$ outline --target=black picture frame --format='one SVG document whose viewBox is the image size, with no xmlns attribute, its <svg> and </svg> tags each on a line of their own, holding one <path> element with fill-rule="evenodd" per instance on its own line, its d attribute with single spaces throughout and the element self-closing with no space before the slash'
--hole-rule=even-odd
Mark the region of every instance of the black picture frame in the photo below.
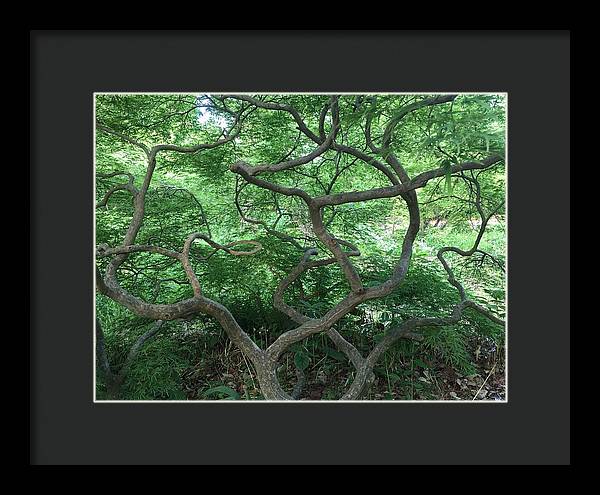
<svg viewBox="0 0 600 495">
<path fill-rule="evenodd" d="M 282 464 L 570 464 L 570 31 L 558 31 L 55 31 L 30 31 L 30 106 L 31 110 L 30 243 L 30 464 Z M 128 404 L 92 403 L 93 254 L 93 93 L 105 91 L 200 91 L 212 92 L 273 91 L 508 92 L 508 283 L 509 399 L 507 404 L 316 404 L 308 407 L 292 404 Z"/>
</svg>

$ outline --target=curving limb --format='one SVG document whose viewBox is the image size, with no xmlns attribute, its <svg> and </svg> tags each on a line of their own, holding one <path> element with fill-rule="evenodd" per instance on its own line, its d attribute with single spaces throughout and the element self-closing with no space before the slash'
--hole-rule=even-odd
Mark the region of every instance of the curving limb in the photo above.
<svg viewBox="0 0 600 495">
<path fill-rule="evenodd" d="M 247 256 L 255 254 L 263 248 L 259 242 L 250 240 L 242 240 L 231 242 L 225 245 L 221 245 L 202 233 L 197 232 L 190 235 L 186 240 L 180 258 L 182 264 L 185 272 L 197 297 L 202 295 L 200 284 L 193 269 L 189 258 L 191 245 L 197 239 L 203 240 L 210 245 L 214 249 L 212 253 L 202 259 L 206 260 L 219 250 L 223 250 L 229 254 L 236 256 Z M 249 251 L 241 251 L 230 249 L 241 244 L 250 244 L 255 246 Z"/>
<path fill-rule="evenodd" d="M 292 320 L 301 325 L 309 322 L 316 323 L 315 319 L 308 317 L 286 303 L 284 299 L 284 293 L 302 274 L 309 269 L 329 265 L 336 262 L 336 258 L 327 258 L 310 262 L 310 258 L 319 254 L 315 248 L 311 248 L 306 251 L 298 265 L 281 281 L 276 290 L 273 299 L 274 307 L 292 319 Z M 340 351 L 344 353 L 357 371 L 364 364 L 364 360 L 359 351 L 338 332 L 333 328 L 329 328 L 326 333 Z M 297 370 L 298 380 L 291 397 L 298 398 L 301 391 L 304 380 L 302 370 Z M 342 243 L 350 248 L 349 256 L 360 256 L 360 252 L 349 242 L 338 240 L 338 242 Z"/>
<path fill-rule="evenodd" d="M 298 239 L 276 229 L 277 224 L 283 215 L 281 212 L 271 226 L 265 221 L 250 217 L 245 213 L 240 203 L 240 195 L 243 189 L 236 177 L 236 185 L 234 198 L 234 202 L 239 215 L 243 221 L 251 224 L 260 226 L 269 234 L 278 238 L 284 242 L 292 244 L 297 249 L 301 251 L 304 249 L 298 241 Z"/>
<path fill-rule="evenodd" d="M 107 206 L 108 201 L 113 194 L 118 191 L 123 190 L 129 191 L 132 195 L 135 198 L 140 191 L 135 187 L 134 182 L 134 177 L 132 174 L 125 172 L 112 172 L 114 173 L 102 174 L 96 174 L 100 178 L 109 178 L 121 175 L 124 175 L 128 177 L 128 182 L 123 184 L 116 185 L 110 188 L 104 195 L 102 199 L 96 204 L 96 208 L 104 207 Z"/>
</svg>

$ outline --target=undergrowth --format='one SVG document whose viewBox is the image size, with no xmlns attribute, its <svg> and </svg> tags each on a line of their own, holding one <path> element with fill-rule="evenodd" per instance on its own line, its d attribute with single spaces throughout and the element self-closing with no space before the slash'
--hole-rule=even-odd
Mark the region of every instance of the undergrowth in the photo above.
<svg viewBox="0 0 600 495">
<path fill-rule="evenodd" d="M 252 367 L 215 322 L 203 316 L 192 320 L 168 322 L 163 330 L 143 347 L 130 369 L 122 389 L 123 399 L 130 400 L 251 400 L 262 399 Z M 422 342 L 400 340 L 386 354 L 374 369 L 376 383 L 365 399 L 402 400 L 445 398 L 440 377 L 450 370 L 460 376 L 477 376 L 479 356 L 493 355 L 496 360 L 504 349 L 504 330 L 474 311 L 465 311 L 463 320 L 458 325 L 424 328 Z M 407 318 L 446 315 L 458 299 L 455 291 L 448 283 L 442 271 L 431 263 L 431 249 L 416 249 L 410 269 L 403 284 L 390 296 L 364 304 L 343 319 L 337 327 L 365 356 L 387 330 Z M 340 353 L 326 335 L 315 335 L 291 347 L 282 358 L 278 374 L 285 389 L 291 390 L 295 380 L 294 361 L 303 367 L 307 376 L 307 384 L 302 399 L 338 399 L 354 377 L 354 371 L 344 354 Z M 286 316 L 273 309 L 269 294 L 255 293 L 252 298 L 226 297 L 223 302 L 261 348 L 265 348 L 282 332 L 294 326 Z M 121 306 L 103 297 L 97 297 L 97 311 L 105 331 L 105 344 L 112 367 L 119 368 L 136 338 L 148 329 L 151 322 L 133 315 Z M 317 315 L 338 298 L 343 296 L 344 287 L 333 288 L 323 297 L 301 301 L 300 309 L 308 315 Z M 378 262 L 377 255 L 361 266 L 369 276 L 365 282 L 370 284 L 389 277 L 389 263 Z M 336 275 L 323 272 L 309 276 L 304 288 L 308 293 L 316 286 L 330 284 Z M 504 292 L 500 291 L 480 300 L 502 308 Z M 105 398 L 105 387 L 102 375 L 97 371 L 97 399 Z M 467 286 L 469 291 L 478 295 L 476 282 Z"/>
</svg>

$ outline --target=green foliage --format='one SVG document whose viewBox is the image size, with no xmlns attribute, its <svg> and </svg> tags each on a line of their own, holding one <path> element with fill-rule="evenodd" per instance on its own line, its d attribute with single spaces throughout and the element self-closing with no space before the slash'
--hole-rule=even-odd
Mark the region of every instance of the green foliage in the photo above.
<svg viewBox="0 0 600 495">
<path fill-rule="evenodd" d="M 294 362 L 296 367 L 301 370 L 305 370 L 310 364 L 311 361 L 309 356 L 305 353 L 300 351 L 297 351 L 294 356 Z"/>
<path fill-rule="evenodd" d="M 465 341 L 470 328 L 468 327 L 453 325 L 437 329 L 426 334 L 423 344 L 424 348 L 432 351 L 441 357 L 444 361 L 464 374 L 469 375 L 475 371 L 472 362 L 472 358 L 469 354 L 466 347 Z"/>
<path fill-rule="evenodd" d="M 231 388 L 223 385 L 221 385 L 209 389 L 202 394 L 204 398 L 217 398 L 223 400 L 236 400 L 240 398 L 240 394 Z"/>
<path fill-rule="evenodd" d="M 140 352 L 130 369 L 123 390 L 125 396 L 134 400 L 182 400 L 186 397 L 181 389 L 179 376 L 181 372 L 189 366 L 189 362 L 184 358 L 185 350 L 181 349 L 172 339 L 160 338 L 147 344 Z"/>
<path fill-rule="evenodd" d="M 303 252 L 270 233 L 265 226 L 294 238 L 303 247 L 316 247 L 322 259 L 328 251 L 310 232 L 306 206 L 295 197 L 279 196 L 253 186 L 243 187 L 227 167 L 240 159 L 252 164 L 277 163 L 293 149 L 292 158 L 313 150 L 315 144 L 302 135 L 288 113 L 258 109 L 249 115 L 235 143 L 194 154 L 160 153 L 147 197 L 145 218 L 137 241 L 180 251 L 188 234 L 201 231 L 221 243 L 242 239 L 258 240 L 264 248 L 254 256 L 230 256 L 220 251 L 205 259 L 213 250 L 201 240 L 192 244 L 191 260 L 205 294 L 228 307 L 242 327 L 264 348 L 295 323 L 272 307 L 272 297 L 277 284 L 299 261 Z M 408 318 L 447 315 L 459 299 L 435 255 L 442 245 L 469 249 L 477 234 L 477 213 L 465 199 L 472 193 L 466 183 L 450 172 L 453 164 L 468 160 L 480 160 L 492 152 L 504 153 L 506 99 L 501 95 L 460 95 L 451 103 L 411 112 L 394 131 L 391 148 L 411 176 L 440 167 L 445 174 L 418 190 L 422 221 L 407 276 L 400 287 L 386 298 L 366 302 L 342 319 L 337 329 L 366 355 L 388 330 Z M 95 114 L 101 123 L 147 144 L 169 143 L 187 146 L 215 140 L 232 121 L 231 116 L 217 115 L 203 108 L 206 95 L 98 95 Z M 125 399 L 186 399 L 191 392 L 182 390 L 182 375 L 202 361 L 204 353 L 220 349 L 227 340 L 216 323 L 200 318 L 188 323 L 175 322 L 145 345 L 132 365 L 122 391 Z M 428 329 L 422 344 L 400 340 L 374 371 L 387 385 L 388 399 L 397 391 L 402 398 L 435 395 L 431 384 L 414 379 L 415 370 L 435 371 L 432 362 L 437 359 L 466 375 L 474 370 L 469 343 L 474 337 L 490 338 L 499 348 L 504 345 L 504 330 L 474 311 L 466 311 L 460 325 Z M 389 278 L 401 252 L 408 216 L 404 202 L 399 198 L 347 204 L 323 210 L 332 235 L 356 243 L 362 254 L 353 260 L 366 286 L 377 285 Z M 330 150 L 303 167 L 282 172 L 271 178 L 280 185 L 300 187 L 315 196 L 387 186 L 390 182 L 374 167 Z M 500 206 L 488 227 L 479 247 L 495 258 L 475 256 L 469 261 L 453 255 L 447 258 L 471 298 L 500 315 L 504 315 L 505 277 L 499 266 L 505 265 L 505 210 Z M 173 259 L 149 253 L 130 254 L 120 270 L 119 279 L 125 289 L 150 303 L 169 304 L 193 295 L 181 265 Z M 428 95 L 385 95 L 367 96 L 343 95 L 340 100 L 341 141 L 364 149 L 364 117 L 371 115 L 373 136 L 382 136 L 388 118 L 397 114 L 399 109 Z M 320 317 L 347 294 L 348 286 L 337 263 L 308 271 L 286 291 L 285 300 L 308 316 Z M 135 339 L 149 328 L 150 321 L 139 318 L 108 298 L 97 296 L 97 313 L 105 329 L 107 354 L 116 367 L 123 363 Z M 143 151 L 109 134 L 96 132 L 96 173 L 126 172 L 132 174 L 139 189 L 147 169 Z M 291 348 L 290 361 L 308 374 L 322 369 L 346 377 L 352 373 L 348 360 L 325 335 L 315 335 Z M 96 244 L 120 245 L 133 213 L 131 193 L 120 190 L 111 196 L 106 206 L 96 209 Z M 326 95 L 267 95 L 268 99 L 295 105 L 310 129 L 317 130 L 320 110 L 330 97 Z M 505 165 L 500 163 L 478 176 L 486 212 L 500 204 L 505 195 Z M 198 392 L 197 397 L 207 399 L 247 399 L 222 381 Z M 124 176 L 96 178 L 96 202 L 113 187 L 126 182 Z M 243 214 L 265 224 L 241 221 L 234 200 L 237 190 Z M 106 392 L 102 376 L 97 377 L 99 399 Z M 107 259 L 98 260 L 99 270 L 105 270 Z M 332 127 L 329 115 L 325 122 L 325 133 Z M 197 330 L 191 333 L 182 330 L 186 325 Z"/>
</svg>

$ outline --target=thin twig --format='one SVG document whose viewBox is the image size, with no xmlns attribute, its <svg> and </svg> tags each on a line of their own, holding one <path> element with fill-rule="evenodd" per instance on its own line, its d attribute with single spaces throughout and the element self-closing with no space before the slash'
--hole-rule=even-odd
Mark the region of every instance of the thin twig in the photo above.
<svg viewBox="0 0 600 495">
<path fill-rule="evenodd" d="M 495 368 L 497 363 L 495 363 L 488 374 L 485 380 L 480 387 L 472 399 L 473 400 L 475 400 L 485 384 L 493 372 Z"/>
</svg>

